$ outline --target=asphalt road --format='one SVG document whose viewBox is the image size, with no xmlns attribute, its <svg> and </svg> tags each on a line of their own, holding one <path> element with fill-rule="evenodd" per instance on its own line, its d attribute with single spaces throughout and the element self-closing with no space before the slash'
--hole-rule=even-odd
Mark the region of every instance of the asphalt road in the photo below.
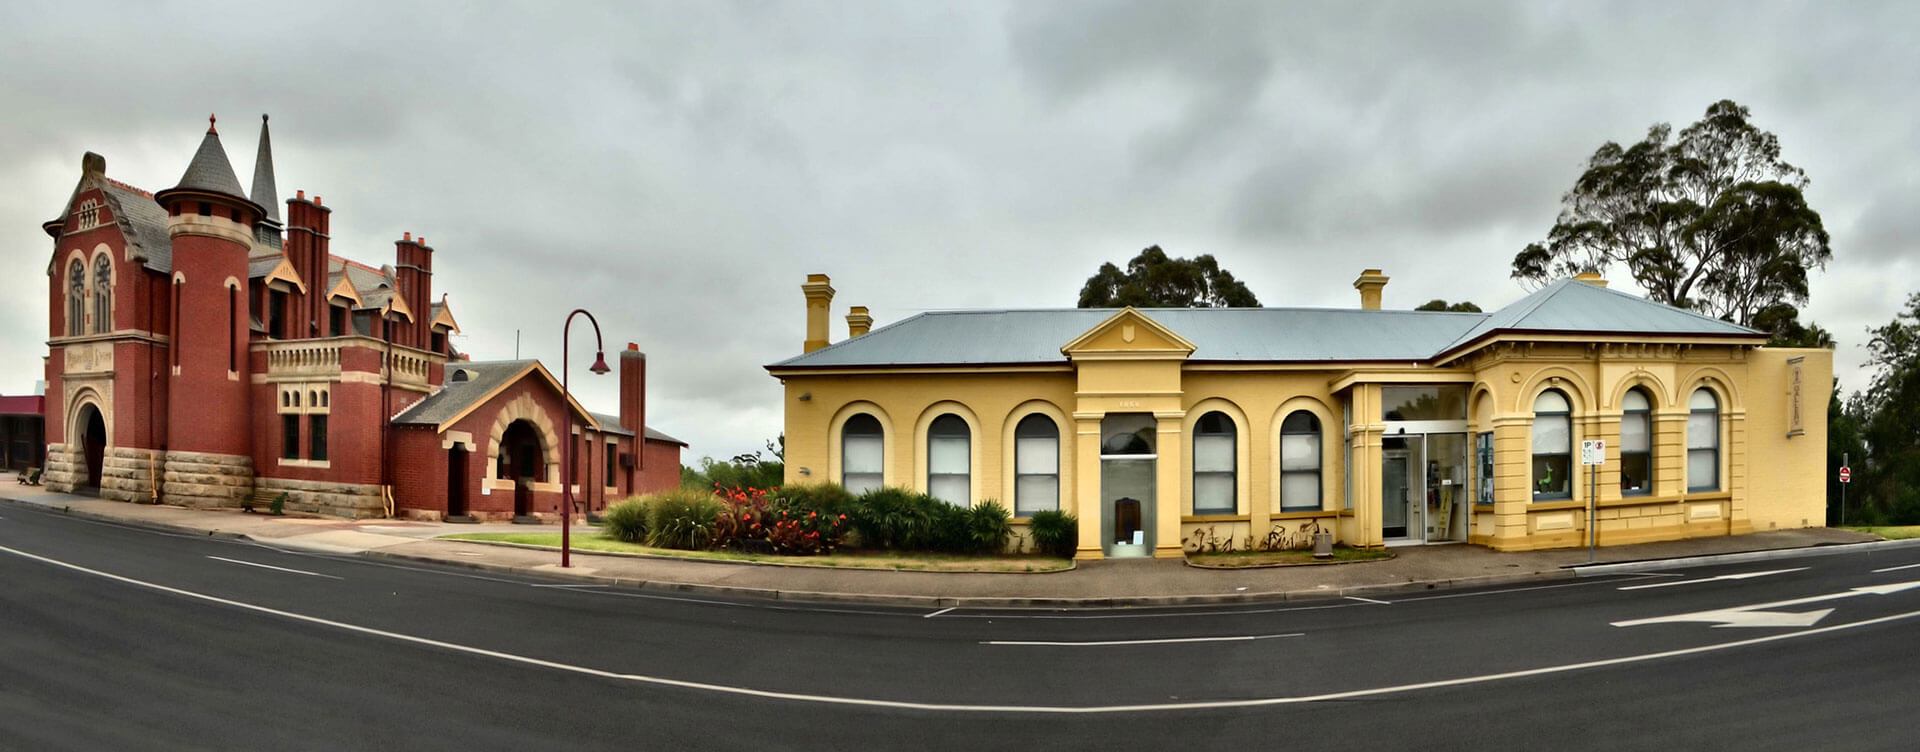
<svg viewBox="0 0 1920 752">
<path fill-rule="evenodd" d="M 1436 591 L 1358 600 L 1173 609 L 957 610 L 739 600 L 569 585 L 559 581 L 275 550 L 256 544 L 128 528 L 0 503 L 0 749 L 1143 749 L 1243 747 L 1429 749 L 1914 749 L 1920 742 L 1911 717 L 1920 706 L 1920 548 L 1788 559 L 1470 591 Z"/>
</svg>

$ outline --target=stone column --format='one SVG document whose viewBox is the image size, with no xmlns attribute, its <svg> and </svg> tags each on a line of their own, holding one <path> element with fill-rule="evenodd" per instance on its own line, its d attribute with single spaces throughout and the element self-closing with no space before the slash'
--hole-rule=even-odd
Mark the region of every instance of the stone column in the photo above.
<svg viewBox="0 0 1920 752">
<path fill-rule="evenodd" d="M 1180 533 L 1182 516 L 1182 487 L 1191 483 L 1187 470 L 1188 445 L 1184 438 L 1183 421 L 1186 413 L 1179 411 L 1155 412 L 1157 440 L 1156 446 L 1154 543 L 1153 554 L 1155 558 L 1180 558 L 1184 556 Z"/>
<path fill-rule="evenodd" d="M 1077 518 L 1078 545 L 1075 554 L 1076 560 L 1096 560 L 1104 558 L 1102 526 L 1103 518 L 1101 501 L 1100 440 L 1102 413 L 1075 413 L 1073 417 L 1074 443 L 1074 470 L 1073 511 Z"/>
</svg>

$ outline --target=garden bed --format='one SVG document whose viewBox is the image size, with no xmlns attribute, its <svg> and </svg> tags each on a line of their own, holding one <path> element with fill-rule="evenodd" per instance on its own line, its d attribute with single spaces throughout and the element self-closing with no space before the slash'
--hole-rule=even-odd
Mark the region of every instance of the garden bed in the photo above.
<svg viewBox="0 0 1920 752">
<path fill-rule="evenodd" d="M 1340 564 L 1385 560 L 1394 558 L 1394 554 L 1384 549 L 1357 549 L 1337 545 L 1333 550 L 1333 558 L 1325 560 L 1315 559 L 1311 550 L 1243 551 L 1208 553 L 1190 553 L 1185 557 L 1189 566 L 1218 569 L 1231 569 Z"/>
<path fill-rule="evenodd" d="M 1037 573 L 1066 571 L 1075 568 L 1072 560 L 1036 555 L 969 555 L 915 552 L 841 550 L 827 555 L 799 556 L 720 550 L 686 550 L 658 548 L 596 535 L 575 535 L 570 543 L 574 551 L 621 556 L 783 566 L 901 571 L 1004 573 Z M 466 533 L 440 536 L 445 540 L 558 550 L 561 536 L 557 531 L 531 533 Z"/>
</svg>

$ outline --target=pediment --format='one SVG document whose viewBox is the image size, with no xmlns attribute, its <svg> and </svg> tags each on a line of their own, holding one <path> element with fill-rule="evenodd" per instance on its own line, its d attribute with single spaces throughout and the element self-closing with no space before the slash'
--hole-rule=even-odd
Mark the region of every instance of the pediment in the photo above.
<svg viewBox="0 0 1920 752">
<path fill-rule="evenodd" d="M 1195 350 L 1195 346 L 1177 333 L 1161 324 L 1137 309 L 1129 307 L 1117 312 L 1062 347 L 1061 352 L 1071 358 L 1090 356 L 1094 357 L 1185 358 Z"/>
</svg>

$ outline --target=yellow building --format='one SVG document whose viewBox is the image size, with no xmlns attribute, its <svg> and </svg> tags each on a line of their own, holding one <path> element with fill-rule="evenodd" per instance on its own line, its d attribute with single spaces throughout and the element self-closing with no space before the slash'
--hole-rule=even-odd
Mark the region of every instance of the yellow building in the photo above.
<svg viewBox="0 0 1920 752">
<path fill-rule="evenodd" d="M 929 311 L 875 330 L 865 307 L 850 310 L 848 340 L 828 342 L 833 288 L 825 274 L 808 277 L 805 353 L 766 367 L 784 386 L 787 482 L 835 481 L 856 491 L 880 485 L 913 488 L 961 505 L 999 499 L 1021 523 L 1036 511 L 1058 509 L 1079 516 L 1078 558 L 1182 555 L 1182 551 L 1306 546 L 1320 529 L 1353 547 L 1466 541 L 1508 551 L 1585 545 L 1591 516 L 1600 546 L 1823 525 L 1827 403 L 1833 386 L 1830 350 L 1764 348 L 1765 334 L 1612 290 L 1596 274 L 1561 280 L 1490 314 L 1382 310 L 1386 276 L 1369 269 L 1356 280 L 1360 308 Z M 1583 464 L 1583 441 L 1605 442 L 1597 470 Z"/>
</svg>

